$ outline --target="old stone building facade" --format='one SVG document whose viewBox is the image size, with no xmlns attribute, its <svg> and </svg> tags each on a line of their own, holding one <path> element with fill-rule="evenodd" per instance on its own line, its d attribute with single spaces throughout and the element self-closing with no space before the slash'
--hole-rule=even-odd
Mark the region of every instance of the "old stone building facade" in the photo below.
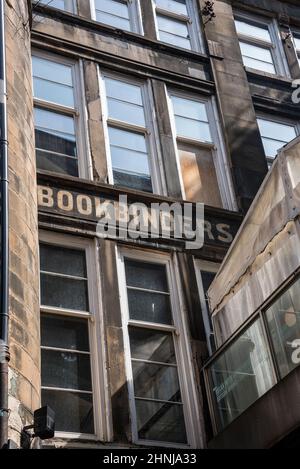
<svg viewBox="0 0 300 469">
<path fill-rule="evenodd" d="M 9 438 L 19 445 L 22 426 L 31 423 L 33 411 L 46 404 L 56 412 L 56 438 L 44 444 L 53 447 L 111 448 L 148 446 L 204 448 L 213 436 L 202 372 L 203 364 L 215 350 L 214 333 L 210 317 L 206 292 L 240 226 L 280 147 L 295 138 L 300 133 L 300 107 L 292 102 L 293 80 L 300 79 L 300 6 L 296 0 L 215 0 L 214 5 L 204 0 L 48 0 L 34 2 L 7 0 L 5 4 L 7 65 L 10 192 L 10 305 Z M 187 249 L 185 239 L 160 237 L 156 239 L 121 237 L 110 233 L 107 239 L 101 239 L 96 233 L 103 202 L 116 201 L 125 194 L 129 203 L 168 204 L 189 202 L 205 204 L 205 240 L 202 249 Z"/>
</svg>

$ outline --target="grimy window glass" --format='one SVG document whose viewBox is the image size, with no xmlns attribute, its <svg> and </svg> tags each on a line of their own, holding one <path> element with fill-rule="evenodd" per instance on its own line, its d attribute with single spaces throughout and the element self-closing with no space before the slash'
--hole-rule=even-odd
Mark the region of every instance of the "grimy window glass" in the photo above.
<svg viewBox="0 0 300 469">
<path fill-rule="evenodd" d="M 74 13 L 75 11 L 75 0 L 40 0 L 39 3 L 44 5 L 63 10 Z"/>
<path fill-rule="evenodd" d="M 137 4 L 138 0 L 94 0 L 96 21 L 105 24 L 109 25 L 118 29 L 135 32 L 139 32 L 139 28 L 138 23 L 139 23 L 138 14 L 138 6 Z"/>
<path fill-rule="evenodd" d="M 222 207 L 222 202 L 217 178 L 215 162 L 216 154 L 211 125 L 208 118 L 207 107 L 206 103 L 178 96 L 171 94 L 172 105 L 173 109 L 176 131 L 177 148 L 181 170 L 182 182 L 186 199 L 195 202 L 202 202 L 212 206 Z"/>
<path fill-rule="evenodd" d="M 192 23 L 196 19 L 191 17 L 190 11 L 188 7 L 192 0 L 155 0 L 156 8 L 156 18 L 158 30 L 158 39 L 164 42 L 187 49 L 193 49 L 196 47 L 192 42 L 193 37 L 190 37 L 194 34 L 191 27 Z"/>
<path fill-rule="evenodd" d="M 269 166 L 271 165 L 279 150 L 286 144 L 293 140 L 297 135 L 297 129 L 296 125 L 288 124 L 262 118 L 258 118 L 257 120 L 266 156 Z"/>
<path fill-rule="evenodd" d="M 223 429 L 228 425 L 270 389 L 276 384 L 270 353 L 266 340 L 263 327 L 260 319 L 255 322 L 227 347 L 223 353 L 212 362 L 208 369 L 213 403 L 219 431 Z"/>
<path fill-rule="evenodd" d="M 271 339 L 274 347 L 276 360 L 279 368 L 281 377 L 283 378 L 297 367 L 299 364 L 296 353 L 296 348 L 295 341 L 299 341 L 300 337 L 300 278 L 287 290 L 280 297 L 266 312 L 267 321 Z"/>
<path fill-rule="evenodd" d="M 40 249 L 41 275 L 41 339 L 42 379 L 42 399 L 43 405 L 49 405 L 56 412 L 56 431 L 61 432 L 84 434 L 94 434 L 93 399 L 88 320 L 76 317 L 76 310 L 89 312 L 85 251 L 74 250 L 46 244 L 41 244 Z M 46 312 L 46 308 L 57 312 L 54 314 Z"/>
<path fill-rule="evenodd" d="M 32 59 L 33 63 L 33 79 L 35 106 L 35 125 L 36 145 L 37 167 L 40 169 L 75 176 L 79 176 L 76 130 L 76 118 L 74 84 L 73 75 L 74 71 L 72 66 L 61 63 L 34 55 Z"/>
<path fill-rule="evenodd" d="M 150 156 L 150 150 L 149 135 L 150 131 L 145 114 L 145 107 L 143 91 L 143 86 L 113 78 L 105 77 L 105 83 L 107 99 L 108 117 L 108 130 L 114 185 L 137 189 L 148 192 L 153 192 L 151 172 L 149 160 Z"/>
<path fill-rule="evenodd" d="M 239 41 L 244 64 L 245 66 L 268 73 L 275 74 L 279 71 L 276 68 L 276 60 L 274 52 L 274 48 L 277 46 L 271 36 L 269 24 L 256 23 L 250 19 L 248 20 L 243 18 L 235 20 L 236 29 L 239 37 Z"/>
<path fill-rule="evenodd" d="M 180 387 L 173 331 L 168 331 L 166 325 L 172 328 L 173 322 L 170 297 L 170 291 L 166 267 L 165 265 L 149 263 L 125 258 L 125 266 L 127 290 L 129 313 L 129 337 L 130 343 L 137 431 L 139 440 L 147 440 L 183 444 L 187 443 L 183 404 Z M 155 323 L 156 327 L 151 327 L 150 323 Z M 149 327 L 145 327 L 148 322 Z"/>
</svg>

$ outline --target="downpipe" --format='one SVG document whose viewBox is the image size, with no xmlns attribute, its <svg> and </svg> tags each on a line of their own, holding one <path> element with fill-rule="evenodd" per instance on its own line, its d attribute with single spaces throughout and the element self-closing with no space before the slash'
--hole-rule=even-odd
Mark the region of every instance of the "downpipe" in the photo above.
<svg viewBox="0 0 300 469">
<path fill-rule="evenodd" d="M 9 415 L 8 404 L 8 374 L 9 352 L 8 332 L 9 320 L 9 308 L 8 304 L 9 292 L 9 261 L 8 216 L 8 144 L 7 121 L 7 96 L 5 38 L 5 0 L 0 0 L 0 276 L 0 345 L 0 449 L 6 448 L 8 441 L 8 419 Z"/>
</svg>

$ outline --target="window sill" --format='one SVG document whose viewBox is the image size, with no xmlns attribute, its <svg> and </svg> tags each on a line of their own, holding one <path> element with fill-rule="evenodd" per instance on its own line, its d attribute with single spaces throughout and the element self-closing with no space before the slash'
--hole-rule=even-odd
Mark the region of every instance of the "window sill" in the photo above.
<svg viewBox="0 0 300 469">
<path fill-rule="evenodd" d="M 286 76 L 275 75 L 248 67 L 244 67 L 247 74 L 248 75 L 253 76 L 255 77 L 269 80 L 279 84 L 279 83 L 284 84 L 291 86 L 291 85 L 293 81 L 292 79 Z"/>
<path fill-rule="evenodd" d="M 208 64 L 210 63 L 210 59 L 208 55 L 202 52 L 189 50 L 156 40 L 147 37 L 137 33 L 123 30 L 104 24 L 98 22 L 90 18 L 84 17 L 61 10 L 47 7 L 46 5 L 35 5 L 35 12 L 47 17 L 64 21 L 66 23 L 72 24 L 81 27 L 88 28 L 97 32 L 101 32 L 108 33 L 117 37 L 126 39 L 129 41 L 133 41 L 152 48 L 161 50 L 161 51 L 176 55 L 178 58 L 178 51 L 182 56 Z"/>
</svg>

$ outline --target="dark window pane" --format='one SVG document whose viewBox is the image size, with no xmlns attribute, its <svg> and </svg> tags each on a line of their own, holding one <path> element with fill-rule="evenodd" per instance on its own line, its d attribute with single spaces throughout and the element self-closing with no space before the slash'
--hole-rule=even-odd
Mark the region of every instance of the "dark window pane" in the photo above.
<svg viewBox="0 0 300 469">
<path fill-rule="evenodd" d="M 125 263 L 126 271 L 126 277 L 127 285 L 129 286 L 154 290 L 165 292 L 169 292 L 168 280 L 167 278 L 166 267 L 165 265 L 146 263 L 134 260 L 126 259 Z"/>
<path fill-rule="evenodd" d="M 170 302 L 170 298 L 168 295 L 156 293 L 149 293 L 145 291 L 128 290 L 128 298 L 130 317 L 131 319 L 150 322 L 154 323 L 167 324 L 173 324 Z"/>
<path fill-rule="evenodd" d="M 89 342 L 88 323 L 86 320 L 77 318 L 71 318 L 63 316 L 42 314 L 41 319 L 41 345 L 47 347 L 59 348 L 89 352 Z"/>
<path fill-rule="evenodd" d="M 83 280 L 78 280 L 63 278 L 45 274 L 41 274 L 41 304 L 45 306 L 51 306 L 55 307 L 83 311 L 89 311 L 87 281 Z"/>
<path fill-rule="evenodd" d="M 156 441 L 162 441 L 181 444 L 186 444 L 187 442 L 186 432 L 184 419 L 183 408 L 181 405 L 165 404 L 143 401 L 136 400 L 137 422 L 139 439 L 142 439 Z"/>
<path fill-rule="evenodd" d="M 51 131 L 37 129 L 35 130 L 36 148 L 38 149 L 46 151 L 51 155 L 60 154 L 57 156 L 61 156 L 68 155 L 66 156 L 76 157 L 77 155 L 75 138 L 58 135 L 51 133 Z"/>
<path fill-rule="evenodd" d="M 132 362 L 133 370 L 135 395 L 136 397 L 175 402 L 181 402 L 181 396 L 177 368 L 164 365 L 159 365 L 137 362 Z"/>
<path fill-rule="evenodd" d="M 257 320 L 242 334 L 210 365 L 209 370 L 212 383 L 212 392 L 215 406 L 216 416 L 218 417 L 220 430 L 224 428 L 269 390 L 275 383 L 275 381 L 269 350 L 266 341 L 261 321 Z"/>
<path fill-rule="evenodd" d="M 42 386 L 47 387 L 51 387 L 84 391 L 91 391 L 92 389 L 91 377 L 90 356 L 80 354 L 65 352 L 59 352 L 46 350 L 42 350 Z"/>
<path fill-rule="evenodd" d="M 114 179 L 114 183 L 116 186 L 134 189 L 146 192 L 152 193 L 153 191 L 151 177 L 145 175 L 143 176 L 131 173 L 126 173 L 118 170 L 114 170 L 113 173 Z"/>
<path fill-rule="evenodd" d="M 90 434 L 94 434 L 94 427 L 93 408 L 92 395 L 86 394 L 57 391 L 42 390 L 42 405 L 49 405 L 55 412 L 55 421 L 56 431 L 65 432 Z"/>
<path fill-rule="evenodd" d="M 294 345 L 295 341 L 300 339 L 300 280 L 298 280 L 267 310 L 266 314 L 270 332 L 281 376 L 283 378 L 297 367 L 299 364 L 295 357 L 297 357 L 297 349 Z"/>
<path fill-rule="evenodd" d="M 173 337 L 172 333 L 167 333 L 146 329 L 130 327 L 129 329 L 131 349 L 131 356 L 135 359 L 147 360 L 156 362 L 176 364 L 176 360 Z"/>
<path fill-rule="evenodd" d="M 37 168 L 41 170 L 53 172 L 61 174 L 66 174 L 70 176 L 79 177 L 78 160 L 74 158 L 69 158 L 64 156 L 51 154 L 38 150 L 36 151 L 37 164 Z"/>
<path fill-rule="evenodd" d="M 40 246 L 40 256 L 41 270 L 46 272 L 59 273 L 66 275 L 70 275 L 78 277 L 87 278 L 86 263 L 86 259 L 85 252 L 81 250 L 76 250 L 58 246 L 50 245 L 42 243 Z"/>
</svg>

